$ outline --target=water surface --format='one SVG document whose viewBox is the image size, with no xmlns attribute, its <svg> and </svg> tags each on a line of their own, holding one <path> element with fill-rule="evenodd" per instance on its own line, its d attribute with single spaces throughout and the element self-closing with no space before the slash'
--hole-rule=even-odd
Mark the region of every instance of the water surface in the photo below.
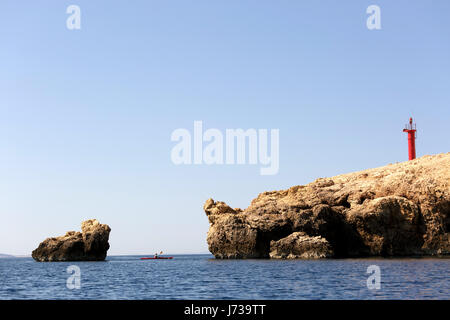
<svg viewBox="0 0 450 320">
<path fill-rule="evenodd" d="M 334 260 L 216 260 L 210 255 L 176 255 L 173 260 L 139 260 L 140 256 L 109 256 L 105 262 L 53 262 L 39 263 L 30 258 L 10 258 L 0 259 L 0 299 L 290 299 L 450 299 L 450 259 L 356 259 Z M 379 266 L 381 273 L 381 288 L 377 290 L 369 290 L 367 286 L 367 268 L 371 265 Z M 80 289 L 68 289 L 66 283 L 71 274 L 67 273 L 67 268 L 72 265 L 80 267 Z"/>
</svg>

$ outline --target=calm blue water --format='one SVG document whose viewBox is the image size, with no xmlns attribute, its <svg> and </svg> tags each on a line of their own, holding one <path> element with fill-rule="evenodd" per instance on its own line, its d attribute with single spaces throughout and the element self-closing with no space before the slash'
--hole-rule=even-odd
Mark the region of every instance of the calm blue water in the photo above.
<svg viewBox="0 0 450 320">
<path fill-rule="evenodd" d="M 101 262 L 79 262 L 75 263 L 57 262 L 38 263 L 29 258 L 0 259 L 0 299 L 450 299 L 450 259 L 367 259 L 306 261 L 302 260 L 287 261 L 271 260 L 215 260 L 209 255 L 178 255 L 172 260 L 139 260 L 139 256 L 112 256 Z M 368 277 L 367 268 L 370 264 L 380 266 L 381 276 L 381 290 L 368 290 L 366 282 Z M 67 267 L 71 265 L 76 265 L 81 269 L 80 289 L 68 289 L 66 283 L 68 276 Z"/>
</svg>

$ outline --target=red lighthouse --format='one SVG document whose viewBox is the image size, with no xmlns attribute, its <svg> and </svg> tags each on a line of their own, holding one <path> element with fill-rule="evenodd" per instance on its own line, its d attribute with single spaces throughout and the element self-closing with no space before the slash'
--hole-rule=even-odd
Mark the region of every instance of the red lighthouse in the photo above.
<svg viewBox="0 0 450 320">
<path fill-rule="evenodd" d="M 403 130 L 403 132 L 407 132 L 408 134 L 408 146 L 409 160 L 412 160 L 416 158 L 415 142 L 416 136 L 417 138 L 416 131 L 416 126 L 415 122 L 413 125 L 413 121 L 411 117 L 409 120 L 409 124 L 407 124 Z"/>
</svg>

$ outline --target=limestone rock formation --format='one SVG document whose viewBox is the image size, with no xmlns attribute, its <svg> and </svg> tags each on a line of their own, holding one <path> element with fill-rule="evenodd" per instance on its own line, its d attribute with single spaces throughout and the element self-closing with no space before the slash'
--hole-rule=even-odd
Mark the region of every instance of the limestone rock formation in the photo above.
<svg viewBox="0 0 450 320">
<path fill-rule="evenodd" d="M 321 178 L 307 185 L 292 187 L 286 190 L 265 192 L 260 194 L 245 210 L 231 208 L 223 202 L 215 202 L 212 198 L 206 201 L 204 209 L 210 223 L 210 227 L 207 237 L 210 252 L 217 258 L 314 258 L 337 257 L 450 255 L 450 153 L 425 156 L 414 160 L 337 176 L 330 178 Z"/>
<path fill-rule="evenodd" d="M 48 238 L 40 243 L 39 247 L 32 252 L 32 257 L 37 261 L 96 261 L 105 259 L 109 248 L 109 234 L 111 230 L 109 226 L 105 224 L 100 224 L 98 220 L 94 219 L 83 221 L 81 226 L 82 232 L 71 231 L 67 232 L 64 236 Z"/>
<path fill-rule="evenodd" d="M 310 259 L 327 258 L 333 256 L 333 252 L 327 240 L 319 236 L 312 237 L 302 232 L 295 232 L 288 236 L 277 241 L 271 241 L 270 246 L 270 258 L 295 259 L 295 258 Z"/>
</svg>

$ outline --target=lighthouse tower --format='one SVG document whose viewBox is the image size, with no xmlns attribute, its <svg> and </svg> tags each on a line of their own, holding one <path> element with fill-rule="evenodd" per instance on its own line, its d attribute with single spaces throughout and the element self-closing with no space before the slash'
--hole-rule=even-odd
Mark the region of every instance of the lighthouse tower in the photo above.
<svg viewBox="0 0 450 320">
<path fill-rule="evenodd" d="M 408 123 L 403 130 L 403 132 L 407 132 L 408 134 L 408 146 L 409 160 L 412 160 L 416 158 L 415 141 L 415 140 L 417 136 L 416 132 L 417 132 L 415 122 L 413 125 L 413 121 L 411 117 Z"/>
</svg>

